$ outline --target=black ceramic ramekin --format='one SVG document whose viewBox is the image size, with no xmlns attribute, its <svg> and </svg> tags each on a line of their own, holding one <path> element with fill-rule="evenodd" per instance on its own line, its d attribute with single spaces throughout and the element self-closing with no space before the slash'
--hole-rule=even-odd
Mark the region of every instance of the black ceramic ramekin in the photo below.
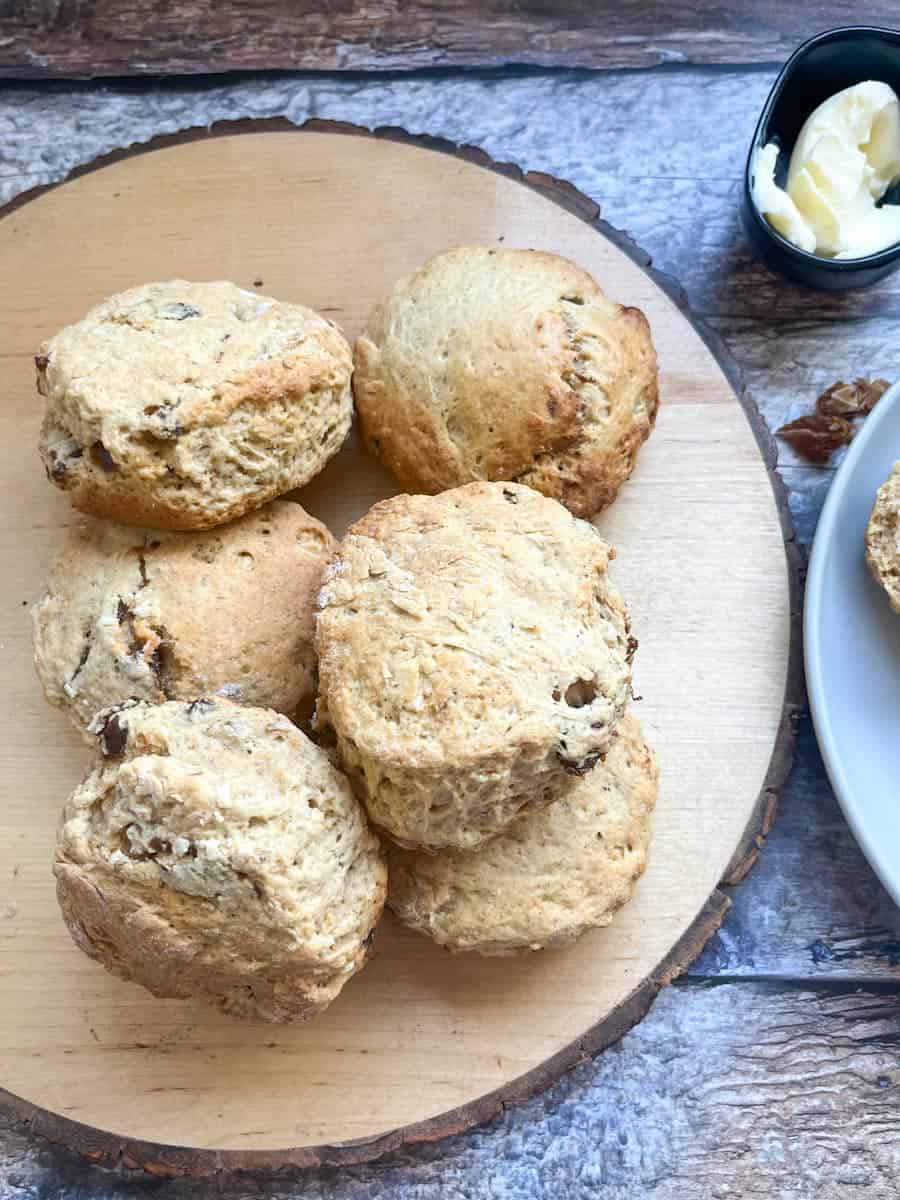
<svg viewBox="0 0 900 1200">
<path fill-rule="evenodd" d="M 809 286 L 832 290 L 866 286 L 885 276 L 900 264 L 900 242 L 871 255 L 850 259 L 830 259 L 803 251 L 782 237 L 757 209 L 752 197 L 753 168 L 757 150 L 774 139 L 780 147 L 776 179 L 783 187 L 791 150 L 806 119 L 819 104 L 838 91 L 870 79 L 889 84 L 900 96 L 900 32 L 864 26 L 838 28 L 818 35 L 800 46 L 783 67 L 767 99 L 755 131 L 745 169 L 741 206 L 744 225 L 752 246 L 769 267 Z"/>
</svg>

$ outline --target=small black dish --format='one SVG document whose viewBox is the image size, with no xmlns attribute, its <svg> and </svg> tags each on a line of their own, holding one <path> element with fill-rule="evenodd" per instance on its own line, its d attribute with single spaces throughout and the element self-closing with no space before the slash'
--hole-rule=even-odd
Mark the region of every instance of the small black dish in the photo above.
<svg viewBox="0 0 900 1200">
<path fill-rule="evenodd" d="M 868 286 L 900 266 L 900 242 L 874 254 L 854 259 L 830 259 L 801 250 L 781 236 L 757 209 L 752 197 L 753 164 L 758 149 L 774 139 L 780 148 L 775 180 L 783 187 L 791 151 L 805 121 L 817 106 L 838 91 L 870 79 L 889 84 L 900 96 L 900 31 L 861 26 L 839 28 L 818 35 L 801 45 L 783 67 L 765 103 L 752 141 L 745 171 L 741 206 L 743 222 L 752 246 L 769 267 L 811 287 L 834 290 Z"/>
</svg>

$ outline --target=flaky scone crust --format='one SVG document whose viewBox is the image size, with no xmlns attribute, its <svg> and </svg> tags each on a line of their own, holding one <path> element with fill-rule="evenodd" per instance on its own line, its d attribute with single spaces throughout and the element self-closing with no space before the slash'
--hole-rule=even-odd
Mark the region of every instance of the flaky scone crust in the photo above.
<svg viewBox="0 0 900 1200">
<path fill-rule="evenodd" d="M 280 713 L 201 699 L 192 703 L 138 704 L 103 711 L 95 721 L 99 752 L 94 768 L 66 804 L 59 831 L 55 870 L 59 903 L 72 937 L 82 950 L 122 979 L 138 982 L 158 996 L 202 998 L 232 1015 L 281 1022 L 305 1019 L 325 1007 L 363 964 L 384 902 L 387 875 L 380 846 L 348 784 L 320 750 Z"/>
<path fill-rule="evenodd" d="M 434 493 L 474 480 L 513 480 L 527 484 L 565 504 L 577 516 L 592 516 L 610 503 L 633 470 L 638 451 L 654 426 L 658 402 L 657 361 L 645 315 L 638 309 L 624 307 L 609 300 L 589 274 L 561 256 L 537 251 L 466 246 L 442 253 L 396 284 L 387 300 L 375 309 L 355 349 L 354 392 L 366 445 L 410 491 Z"/>
<path fill-rule="evenodd" d="M 328 530 L 297 503 L 279 500 L 211 532 L 153 532 L 90 519 L 68 529 L 62 550 L 50 569 L 47 592 L 33 609 L 35 664 L 48 702 L 63 709 L 83 732 L 99 709 L 133 698 L 153 702 L 217 695 L 298 716 L 310 715 L 316 691 L 316 659 L 313 641 L 314 605 L 324 567 L 337 545 Z"/>
<path fill-rule="evenodd" d="M 194 283 L 176 280 L 144 285 L 109 298 L 44 344 L 37 357 L 38 389 L 47 401 L 39 449 L 48 475 L 78 510 L 115 521 L 160 529 L 205 529 L 227 522 L 310 480 L 340 448 L 351 425 L 351 351 L 336 325 L 307 308 L 248 292 L 229 282 Z"/>
<path fill-rule="evenodd" d="M 502 830 L 522 808 L 547 803 L 568 778 L 587 773 L 607 750 L 630 693 L 630 661 L 633 650 L 624 603 L 606 574 L 612 551 L 593 527 L 531 489 L 515 484 L 475 483 L 435 496 L 400 496 L 381 502 L 349 530 L 325 575 L 316 630 L 320 674 L 319 725 L 333 725 L 341 762 L 374 821 L 400 843 L 416 848 L 473 847 Z"/>
<path fill-rule="evenodd" d="M 635 717 L 626 713 L 604 762 L 546 807 L 521 814 L 506 830 L 477 851 L 449 851 L 435 856 L 394 848 L 389 851 L 389 906 L 404 923 L 453 951 L 474 951 L 484 955 L 502 955 L 566 944 L 591 928 L 606 926 L 630 897 L 646 865 L 652 813 L 657 797 L 658 768 Z"/>
</svg>

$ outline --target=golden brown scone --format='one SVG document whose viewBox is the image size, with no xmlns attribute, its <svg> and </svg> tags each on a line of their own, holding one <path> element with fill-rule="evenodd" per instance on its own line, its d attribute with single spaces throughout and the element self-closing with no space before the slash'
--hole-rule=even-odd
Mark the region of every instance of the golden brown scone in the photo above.
<svg viewBox="0 0 900 1200">
<path fill-rule="evenodd" d="M 900 613 L 900 461 L 894 465 L 890 476 L 877 492 L 875 503 L 866 532 L 865 543 L 866 560 L 873 577 L 884 589 L 893 608 Z"/>
<path fill-rule="evenodd" d="M 617 911 L 631 898 L 635 883 L 646 867 L 651 814 L 656 802 L 658 770 L 653 756 L 643 739 L 638 721 L 628 713 L 621 721 L 606 760 L 582 780 L 575 782 L 550 806 L 520 814 L 507 829 L 478 851 L 449 851 L 435 856 L 394 848 L 389 851 L 389 907 L 406 924 L 453 951 L 472 950 L 484 955 L 501 955 L 568 943 L 590 928 L 608 925 Z"/>
<path fill-rule="evenodd" d="M 373 314 L 355 349 L 354 394 L 366 445 L 410 491 L 433 493 L 475 480 L 517 480 L 557 499 L 578 516 L 590 517 L 609 504 L 633 469 L 638 451 L 653 428 L 658 404 L 656 356 L 643 312 L 611 302 L 590 275 L 565 258 L 543 252 L 468 246 L 442 253 L 399 282 Z"/>
<path fill-rule="evenodd" d="M 350 348 L 336 326 L 311 310 L 248 292 L 229 282 L 193 283 L 177 280 L 141 286 L 109 298 L 44 344 L 37 358 L 39 392 L 48 399 L 39 448 L 49 477 L 84 512 L 130 524 L 163 529 L 205 529 L 227 522 L 310 480 L 343 445 L 352 417 Z"/>
<path fill-rule="evenodd" d="M 55 870 L 60 907 L 76 945 L 118 977 L 141 984 L 159 997 L 202 998 L 232 1015 L 278 1022 L 304 1020 L 327 1006 L 363 963 L 385 899 L 386 871 L 381 850 L 345 778 L 332 767 L 325 754 L 280 714 L 216 700 L 107 709 L 95 719 L 99 750 L 95 767 L 66 803 L 59 831 Z"/>
<path fill-rule="evenodd" d="M 313 641 L 314 604 L 324 568 L 336 545 L 328 530 L 295 502 L 279 501 L 211 532 L 184 533 L 145 531 L 93 520 L 69 529 L 62 551 L 51 568 L 47 593 L 33 610 L 35 664 L 48 702 L 63 709 L 83 731 L 98 710 L 130 698 L 154 702 L 220 694 L 243 703 L 273 708 L 289 715 L 309 715 L 316 692 L 316 659 Z"/>
<path fill-rule="evenodd" d="M 325 574 L 315 637 L 320 658 L 319 723 L 334 726 L 339 756 L 373 821 L 400 843 L 415 848 L 475 847 L 504 828 L 523 807 L 548 803 L 568 779 L 590 771 L 608 747 L 629 695 L 632 647 L 624 603 L 606 575 L 612 551 L 592 526 L 571 516 L 562 506 L 519 484 L 475 483 L 435 496 L 398 496 L 380 503 L 350 529 Z"/>
</svg>

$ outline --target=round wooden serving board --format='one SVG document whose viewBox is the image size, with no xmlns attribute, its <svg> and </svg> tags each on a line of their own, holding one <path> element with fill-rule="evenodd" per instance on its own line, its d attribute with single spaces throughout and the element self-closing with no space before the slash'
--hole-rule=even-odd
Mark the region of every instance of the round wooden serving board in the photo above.
<svg viewBox="0 0 900 1200">
<path fill-rule="evenodd" d="M 486 166 L 473 152 L 448 153 L 396 136 L 373 137 L 321 125 L 301 132 L 281 127 L 199 134 L 114 159 L 8 209 L 0 222 L 0 481 L 3 496 L 0 731 L 0 1079 L 7 1104 L 44 1133 L 92 1155 L 164 1173 L 363 1159 L 400 1143 L 458 1131 L 550 1081 L 576 1061 L 610 1043 L 642 1016 L 660 986 L 690 962 L 728 908 L 719 884 L 735 880 L 754 856 L 787 763 L 795 688 L 792 609 L 797 583 L 786 558 L 780 509 L 749 415 L 708 345 L 667 290 L 597 221 L 589 203 L 561 184 Z M 85 767 L 85 752 L 63 716 L 45 706 L 31 666 L 29 613 L 71 513 L 65 498 L 45 481 L 35 449 L 42 405 L 34 390 L 33 355 L 42 340 L 108 294 L 151 279 L 226 279 L 320 309 L 356 337 L 370 308 L 397 278 L 440 249 L 467 242 L 547 249 L 570 257 L 593 273 L 612 297 L 646 310 L 659 352 L 662 402 L 658 424 L 628 485 L 599 524 L 619 550 L 613 574 L 629 602 L 640 647 L 636 662 L 638 713 L 661 762 L 661 786 L 649 871 L 614 924 L 567 949 L 510 960 L 453 957 L 385 918 L 372 962 L 323 1016 L 301 1028 L 239 1023 L 197 1003 L 155 1000 L 138 987 L 120 983 L 74 948 L 57 913 L 51 869 L 57 813 Z M 353 442 L 301 496 L 337 533 L 396 485 Z"/>
</svg>

